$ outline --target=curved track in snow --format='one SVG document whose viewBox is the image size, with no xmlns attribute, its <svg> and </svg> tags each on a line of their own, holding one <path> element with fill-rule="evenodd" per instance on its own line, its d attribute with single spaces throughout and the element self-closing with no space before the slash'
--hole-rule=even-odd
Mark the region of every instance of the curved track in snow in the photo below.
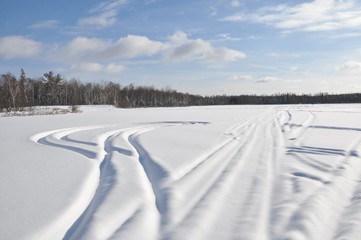
<svg viewBox="0 0 361 240">
<path fill-rule="evenodd" d="M 99 181 L 93 186 L 92 197 L 84 200 L 82 214 L 74 217 L 74 222 L 65 234 L 64 239 L 261 239 L 346 239 L 360 233 L 361 226 L 361 164 L 359 152 L 361 145 L 361 129 L 351 127 L 322 125 L 316 112 L 295 107 L 275 107 L 256 118 L 234 125 L 223 133 L 226 138 L 216 146 L 211 147 L 206 154 L 187 165 L 182 172 L 173 175 L 172 170 L 161 165 L 142 142 L 142 135 L 159 129 L 198 124 L 211 124 L 206 122 L 164 122 L 145 124 L 123 129 L 112 129 L 102 126 L 62 129 L 41 133 L 32 137 L 33 141 L 46 146 L 60 148 L 80 155 L 97 165 Z M 315 142 L 313 136 L 322 135 L 325 131 L 332 132 L 341 131 L 350 141 L 338 145 L 333 143 L 331 147 L 321 141 Z"/>
</svg>

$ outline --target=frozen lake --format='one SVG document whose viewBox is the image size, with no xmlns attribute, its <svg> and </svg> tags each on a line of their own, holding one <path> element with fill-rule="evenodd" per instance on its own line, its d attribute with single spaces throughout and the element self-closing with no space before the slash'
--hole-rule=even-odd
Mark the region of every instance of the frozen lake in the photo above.
<svg viewBox="0 0 361 240">
<path fill-rule="evenodd" d="M 110 107 L 81 107 L 84 112 L 75 114 L 0 118 L 0 239 L 230 239 L 324 239 L 359 239 L 361 235 L 361 105 L 286 105 L 282 106 L 221 106 L 139 109 L 118 109 Z"/>
</svg>

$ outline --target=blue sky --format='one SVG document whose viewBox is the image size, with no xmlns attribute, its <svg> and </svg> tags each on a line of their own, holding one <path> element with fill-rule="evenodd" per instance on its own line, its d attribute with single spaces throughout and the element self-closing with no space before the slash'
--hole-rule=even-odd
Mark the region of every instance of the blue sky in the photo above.
<svg viewBox="0 0 361 240">
<path fill-rule="evenodd" d="M 68 79 L 75 78 L 85 82 L 111 81 L 124 85 L 131 83 L 138 85 L 152 85 L 159 88 L 170 87 L 180 91 L 204 95 L 221 94 L 268 94 L 289 92 L 298 93 L 311 93 L 328 92 L 332 93 L 361 92 L 361 2 L 354 0 L 317 0 L 311 1 L 291 0 L 287 1 L 275 0 L 185 0 L 181 1 L 165 0 L 111 0 L 107 1 L 85 0 L 72 1 L 68 0 L 6 0 L 1 2 L 0 15 L 0 73 L 11 72 L 19 76 L 20 68 L 24 68 L 28 76 L 37 77 L 50 70 L 61 74 Z"/>
</svg>

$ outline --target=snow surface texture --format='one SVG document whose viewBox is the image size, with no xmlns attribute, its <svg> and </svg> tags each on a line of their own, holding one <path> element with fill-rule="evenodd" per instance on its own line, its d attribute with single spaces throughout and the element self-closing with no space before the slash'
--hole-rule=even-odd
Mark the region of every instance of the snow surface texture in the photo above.
<svg viewBox="0 0 361 240">
<path fill-rule="evenodd" d="M 128 110 L 107 108 L 86 108 L 82 113 L 62 115 L 0 118 L 0 177 L 0 239 L 217 239 L 361 239 L 361 105 L 317 105 L 311 106 L 226 106 Z"/>
</svg>

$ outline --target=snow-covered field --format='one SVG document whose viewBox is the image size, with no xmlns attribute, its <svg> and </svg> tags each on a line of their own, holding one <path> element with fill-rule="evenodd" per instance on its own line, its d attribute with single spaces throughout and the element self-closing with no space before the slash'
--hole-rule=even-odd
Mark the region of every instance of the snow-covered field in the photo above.
<svg viewBox="0 0 361 240">
<path fill-rule="evenodd" d="M 12 117 L 0 118 L 0 239 L 147 239 L 260 239 L 361 239 L 361 105 L 324 105 L 300 106 L 225 106 L 149 109 L 117 109 L 109 107 L 82 107 L 83 113 L 45 116 Z"/>
</svg>

